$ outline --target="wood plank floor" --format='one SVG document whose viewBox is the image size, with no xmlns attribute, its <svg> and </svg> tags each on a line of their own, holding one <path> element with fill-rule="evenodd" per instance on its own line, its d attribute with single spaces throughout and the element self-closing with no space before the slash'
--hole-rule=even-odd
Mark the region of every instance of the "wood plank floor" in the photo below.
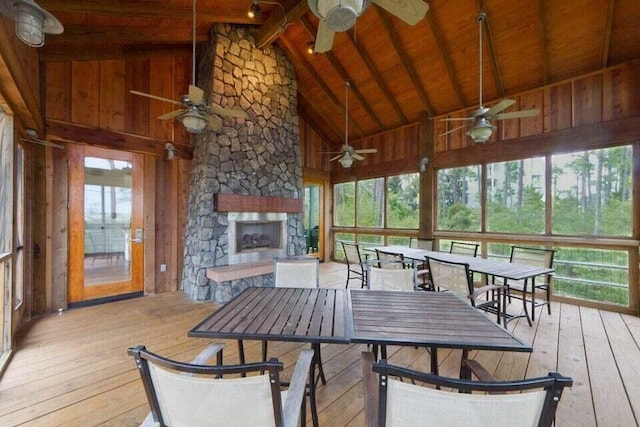
<svg viewBox="0 0 640 427">
<path fill-rule="evenodd" d="M 149 410 L 132 358 L 125 354 L 128 347 L 143 343 L 151 350 L 172 358 L 189 360 L 205 346 L 205 340 L 186 337 L 186 332 L 215 308 L 217 304 L 193 302 L 178 292 L 77 309 L 35 320 L 27 333 L 19 340 L 16 353 L 0 383 L 0 426 L 28 425 L 33 426 L 137 426 Z M 640 318 L 554 302 L 551 315 L 537 312 L 537 322 L 530 328 L 525 321 L 514 321 L 509 326 L 518 336 L 534 344 L 534 352 L 530 354 L 491 352 L 475 352 L 474 356 L 499 379 L 511 379 L 539 376 L 555 370 L 574 378 L 574 387 L 563 396 L 557 416 L 557 426 L 637 426 L 640 413 Z M 325 345 L 322 351 L 328 384 L 318 388 L 319 422 L 324 426 L 360 426 L 364 425 L 360 356 L 365 346 Z M 424 350 L 411 348 L 389 348 L 392 363 L 428 370 L 430 357 Z M 322 287 L 343 287 L 345 278 L 345 265 L 327 262 L 321 265 Z M 269 353 L 278 357 L 289 367 L 293 364 L 302 345 L 294 343 L 271 343 Z M 441 351 L 440 356 L 440 372 L 445 375 L 456 376 L 460 355 L 458 351 Z M 237 362 L 236 344 L 229 341 L 225 351 L 225 362 Z M 246 350 L 251 361 L 259 358 L 259 342 L 248 342 Z M 520 301 L 513 303 L 509 310 L 516 310 Z"/>
</svg>

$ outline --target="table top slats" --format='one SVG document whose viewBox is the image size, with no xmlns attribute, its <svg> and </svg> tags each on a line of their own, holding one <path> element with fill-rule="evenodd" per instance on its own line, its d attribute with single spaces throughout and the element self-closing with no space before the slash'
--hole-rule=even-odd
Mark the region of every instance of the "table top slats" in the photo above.
<svg viewBox="0 0 640 427">
<path fill-rule="evenodd" d="M 290 316 L 305 295 L 304 291 L 310 291 L 307 289 L 283 288 L 287 296 L 287 298 L 281 300 L 280 304 L 273 310 L 271 312 L 263 324 L 257 329 L 254 332 L 261 334 L 283 334 L 283 330 L 290 318 Z"/>
<path fill-rule="evenodd" d="M 333 329 L 335 312 L 335 302 L 336 304 L 335 293 L 334 296 L 325 295 L 323 306 L 323 312 L 322 319 L 320 327 L 320 334 L 326 334 L 333 333 Z"/>
</svg>

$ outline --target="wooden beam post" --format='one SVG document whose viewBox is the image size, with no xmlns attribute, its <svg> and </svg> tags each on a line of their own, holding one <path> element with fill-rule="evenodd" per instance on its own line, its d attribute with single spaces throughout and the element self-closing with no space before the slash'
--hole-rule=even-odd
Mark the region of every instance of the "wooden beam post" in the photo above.
<svg viewBox="0 0 640 427">
<path fill-rule="evenodd" d="M 429 113 L 425 111 L 421 114 L 420 123 L 418 151 L 420 160 L 420 196 L 419 219 L 419 238 L 433 238 L 433 232 L 435 227 L 434 220 L 435 178 L 435 171 L 433 167 L 434 147 L 435 147 L 434 134 L 434 120 L 428 117 Z"/>
</svg>

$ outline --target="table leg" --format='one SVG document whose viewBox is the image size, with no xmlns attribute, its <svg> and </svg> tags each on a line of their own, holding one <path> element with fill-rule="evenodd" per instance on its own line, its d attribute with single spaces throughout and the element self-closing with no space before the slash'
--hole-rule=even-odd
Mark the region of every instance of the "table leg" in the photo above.
<svg viewBox="0 0 640 427">
<path fill-rule="evenodd" d="M 314 351 L 314 357 L 317 358 L 317 362 L 320 379 L 323 385 L 327 384 L 326 383 L 326 380 L 324 372 L 322 363 L 320 347 L 320 343 L 314 343 L 313 342 L 312 347 Z"/>
<path fill-rule="evenodd" d="M 309 389 L 309 393 L 312 422 L 314 427 L 318 427 L 319 424 L 316 401 L 316 376 L 315 372 L 317 363 L 317 354 L 314 350 L 314 355 L 312 361 L 309 382 L 310 380 Z"/>
</svg>

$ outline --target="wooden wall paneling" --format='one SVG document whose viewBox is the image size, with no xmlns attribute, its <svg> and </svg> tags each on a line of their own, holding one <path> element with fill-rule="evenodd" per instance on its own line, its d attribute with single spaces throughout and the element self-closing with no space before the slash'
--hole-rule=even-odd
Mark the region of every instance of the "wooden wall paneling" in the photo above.
<svg viewBox="0 0 640 427">
<path fill-rule="evenodd" d="M 84 209 L 68 209 L 68 247 L 74 254 L 67 254 L 68 266 L 68 276 L 69 280 L 67 284 L 68 300 L 72 302 L 82 301 L 84 297 L 84 256 L 78 256 L 77 251 L 84 247 L 85 231 Z M 78 191 L 79 188 L 84 188 L 84 168 L 85 146 L 81 145 L 69 145 L 69 163 L 68 188 L 68 206 L 84 206 L 84 191 Z"/>
<path fill-rule="evenodd" d="M 628 117 L 640 113 L 640 61 L 635 61 L 603 72 L 603 121 Z"/>
<path fill-rule="evenodd" d="M 54 196 L 54 185 L 59 184 L 53 171 L 57 168 L 54 167 L 55 156 L 62 156 L 64 150 L 54 149 L 48 146 L 45 150 L 46 177 L 44 181 L 45 214 L 44 218 L 45 226 L 45 235 L 46 237 L 45 244 L 42 248 L 42 258 L 44 258 L 44 297 L 44 302 L 43 313 L 47 313 L 53 311 L 52 301 L 53 291 L 53 261 L 52 256 L 53 252 L 54 220 L 54 206 L 59 207 Z"/>
<path fill-rule="evenodd" d="M 519 119 L 520 123 L 520 136 L 529 136 L 543 133 L 544 113 L 544 105 L 543 107 L 544 94 L 542 90 L 538 90 L 529 92 L 520 96 L 520 109 L 524 110 L 537 108 L 541 113 L 533 117 Z"/>
<path fill-rule="evenodd" d="M 71 62 L 51 62 L 46 64 L 45 71 L 46 90 L 45 97 L 45 117 L 69 122 L 71 120 Z"/>
<path fill-rule="evenodd" d="M 509 119 L 496 122 L 500 124 L 500 140 L 507 140 L 519 137 L 520 135 L 520 120 L 516 119 Z M 517 111 L 522 109 L 520 106 L 519 97 L 515 97 L 516 103 L 506 111 Z"/>
<path fill-rule="evenodd" d="M 156 159 L 156 188 L 160 191 L 156 191 L 155 224 L 156 235 L 155 248 L 156 293 L 171 291 L 177 290 L 177 261 L 178 211 L 179 207 L 177 187 L 178 179 L 178 169 L 177 162 L 161 159 Z M 165 265 L 166 271 L 161 272 L 161 264 Z"/>
<path fill-rule="evenodd" d="M 99 114 L 99 127 L 110 130 L 121 131 L 125 131 L 125 87 L 126 65 L 124 60 L 104 60 L 99 62 L 100 68 L 100 72 L 99 101 L 100 105 Z"/>
<path fill-rule="evenodd" d="M 72 156 L 76 147 L 69 144 L 65 150 L 52 150 L 53 162 L 52 201 L 51 211 L 52 219 L 51 251 L 46 255 L 51 261 L 51 310 L 54 311 L 60 308 L 67 309 L 67 290 L 68 274 L 67 270 L 68 256 L 68 194 L 66 190 L 68 186 L 68 160 L 67 155 Z"/>
<path fill-rule="evenodd" d="M 446 151 L 447 147 L 448 136 L 443 134 L 454 125 L 438 118 L 433 118 L 435 119 L 431 119 L 434 123 L 433 127 L 434 131 L 433 140 L 434 138 L 434 152 Z"/>
<path fill-rule="evenodd" d="M 445 151 L 449 150 L 453 150 L 465 147 L 467 137 L 466 132 L 466 127 L 458 130 L 447 135 L 447 142 Z M 448 129 L 452 129 L 456 127 L 461 126 L 467 123 L 466 121 L 453 121 L 448 123 Z M 466 111 L 460 111 L 462 112 L 454 113 L 446 117 L 453 118 L 458 118 L 467 117 Z"/>
<path fill-rule="evenodd" d="M 149 59 L 150 63 L 150 70 L 149 93 L 169 99 L 177 100 L 181 98 L 175 96 L 174 91 L 173 76 L 174 68 L 173 66 L 174 62 L 172 57 L 155 57 Z M 152 137 L 169 141 L 173 141 L 173 127 L 176 120 L 158 120 L 157 117 L 163 114 L 170 112 L 180 107 L 177 105 L 164 102 L 151 100 L 149 104 L 149 135 Z"/>
<path fill-rule="evenodd" d="M 144 294 L 153 294 L 157 293 L 156 284 L 156 192 L 157 188 L 156 179 L 156 156 L 146 154 L 143 159 L 144 167 L 143 189 L 144 188 L 143 214 L 144 222 L 143 226 L 144 232 Z"/>
<path fill-rule="evenodd" d="M 188 93 L 188 88 L 191 83 L 192 63 L 191 56 L 175 56 L 173 63 L 173 97 L 170 98 L 178 100 L 185 94 Z M 173 140 L 179 144 L 191 144 L 191 136 L 180 122 L 174 119 L 171 123 L 173 127 Z"/>
<path fill-rule="evenodd" d="M 184 248 L 185 234 L 187 219 L 191 173 L 191 160 L 177 159 L 178 167 L 178 172 L 177 193 L 178 199 L 177 204 L 178 208 L 177 229 L 177 243 L 176 264 L 177 288 L 181 289 L 184 259 Z"/>
<path fill-rule="evenodd" d="M 573 109 L 572 90 L 572 86 L 571 82 L 566 82 L 561 84 L 548 87 L 544 89 L 544 97 L 543 126 L 544 132 L 548 132 L 568 128 L 572 126 Z"/>
<path fill-rule="evenodd" d="M 93 127 L 99 127 L 99 71 L 100 69 L 98 61 L 74 61 L 71 65 L 71 122 Z"/>
<path fill-rule="evenodd" d="M 574 115 L 573 124 L 576 127 L 584 125 L 596 123 L 602 121 L 602 114 L 603 102 L 602 97 L 603 93 L 602 88 L 602 74 L 593 74 L 575 80 L 573 84 L 573 111 Z"/>
<path fill-rule="evenodd" d="M 46 284 L 46 259 L 47 233 L 47 223 L 50 218 L 47 211 L 47 206 L 50 199 L 47 198 L 47 184 L 51 182 L 50 169 L 47 169 L 47 157 L 46 152 L 53 149 L 49 147 L 44 147 L 33 150 L 34 175 L 33 186 L 33 198 L 29 199 L 33 202 L 33 219 L 31 225 L 33 244 L 31 246 L 34 250 L 33 257 L 32 280 L 30 283 L 31 294 L 32 314 L 42 314 L 46 313 L 46 297 L 47 293 Z"/>
<path fill-rule="evenodd" d="M 150 93 L 150 71 L 149 67 L 150 63 L 148 58 L 126 58 L 126 76 L 125 93 L 126 99 L 125 126 L 128 132 L 140 135 L 149 136 L 149 122 L 150 118 L 149 111 L 151 102 L 158 102 L 147 98 L 129 93 L 131 89 L 146 93 Z"/>
</svg>

